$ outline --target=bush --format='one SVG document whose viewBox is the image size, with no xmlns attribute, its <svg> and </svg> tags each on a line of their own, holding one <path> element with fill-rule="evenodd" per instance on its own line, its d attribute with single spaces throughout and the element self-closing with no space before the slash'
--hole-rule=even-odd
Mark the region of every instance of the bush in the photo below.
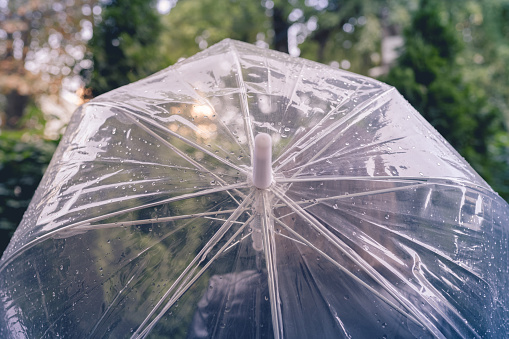
<svg viewBox="0 0 509 339">
<path fill-rule="evenodd" d="M 15 133 L 19 134 L 22 132 L 14 132 L 0 134 L 0 247 L 0 254 L 6 248 L 13 233 L 20 222 L 45 171 L 57 146 L 58 141 L 48 141 L 36 136 L 30 136 L 24 133 L 22 136 L 12 135 Z"/>
</svg>

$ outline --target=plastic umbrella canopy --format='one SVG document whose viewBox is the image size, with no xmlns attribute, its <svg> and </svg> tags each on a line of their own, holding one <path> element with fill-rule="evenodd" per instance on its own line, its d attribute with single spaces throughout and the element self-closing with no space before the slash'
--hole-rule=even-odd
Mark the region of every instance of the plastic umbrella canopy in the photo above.
<svg viewBox="0 0 509 339">
<path fill-rule="evenodd" d="M 508 206 L 394 88 L 376 80 L 240 42 L 225 40 L 148 78 L 107 93 L 83 105 L 75 113 L 30 206 L 0 262 L 1 337 L 63 337 L 243 338 L 434 337 L 500 338 L 509 335 L 508 288 Z M 253 180 L 254 153 L 260 133 L 269 158 L 269 187 L 259 187 Z"/>
</svg>

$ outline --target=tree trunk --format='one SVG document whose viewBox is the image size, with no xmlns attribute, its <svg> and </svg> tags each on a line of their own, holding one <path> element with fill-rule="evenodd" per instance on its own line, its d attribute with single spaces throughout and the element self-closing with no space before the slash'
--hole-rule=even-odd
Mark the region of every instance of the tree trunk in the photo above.
<svg viewBox="0 0 509 339">
<path fill-rule="evenodd" d="M 13 89 L 6 96 L 7 101 L 5 110 L 6 116 L 5 126 L 10 129 L 16 128 L 18 123 L 20 119 L 23 115 L 29 100 L 29 96 L 20 94 L 17 90 Z"/>
<path fill-rule="evenodd" d="M 273 17 L 274 39 L 274 48 L 279 51 L 283 52 L 288 53 L 288 30 L 289 26 L 284 16 L 283 15 L 283 11 L 276 7 L 273 10 Z"/>
</svg>

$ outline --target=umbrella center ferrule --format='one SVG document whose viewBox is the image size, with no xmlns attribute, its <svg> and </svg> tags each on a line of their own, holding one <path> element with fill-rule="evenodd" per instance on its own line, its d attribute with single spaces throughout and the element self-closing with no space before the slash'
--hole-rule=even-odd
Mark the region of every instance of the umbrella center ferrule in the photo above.
<svg viewBox="0 0 509 339">
<path fill-rule="evenodd" d="M 273 177 L 272 174 L 272 139 L 270 135 L 266 133 L 259 133 L 255 138 L 254 144 L 253 167 L 253 185 L 260 189 L 266 189 L 271 185 Z"/>
</svg>

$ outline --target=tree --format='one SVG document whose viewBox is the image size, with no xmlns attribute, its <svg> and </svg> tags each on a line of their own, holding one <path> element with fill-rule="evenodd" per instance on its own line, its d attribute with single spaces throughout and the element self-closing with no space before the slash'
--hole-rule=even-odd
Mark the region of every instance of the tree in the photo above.
<svg viewBox="0 0 509 339">
<path fill-rule="evenodd" d="M 158 39 L 162 32 L 160 17 L 154 6 L 154 1 L 136 0 L 110 0 L 103 5 L 102 18 L 95 28 L 93 37 L 90 42 L 89 47 L 93 63 L 93 71 L 88 85 L 91 89 L 94 96 L 98 95 L 140 79 L 160 69 L 161 63 L 158 47 Z"/>
<path fill-rule="evenodd" d="M 12 129 L 19 127 L 18 123 L 30 103 L 36 101 L 38 96 L 44 93 L 58 93 L 63 79 L 78 75 L 80 71 L 88 66 L 88 62 L 83 62 L 85 44 L 91 34 L 91 20 L 96 7 L 91 6 L 89 0 L 60 1 L 16 1 L 0 1 L 0 96 L 4 97 L 5 104 L 0 109 L 0 113 L 4 127 Z"/>
<path fill-rule="evenodd" d="M 171 11 L 169 15 L 164 16 L 163 21 L 167 34 L 161 36 L 161 47 L 164 52 L 167 65 L 173 64 L 183 57 L 189 57 L 213 44 L 226 38 L 230 38 L 251 43 L 260 43 L 266 46 L 272 37 L 271 24 L 268 10 L 256 1 L 224 0 L 206 0 L 198 1 L 190 0 L 188 1 L 179 1 Z"/>
<path fill-rule="evenodd" d="M 50 161 L 58 141 L 48 141 L 33 135 L 31 137 L 26 131 L 22 132 L 2 133 L 0 137 L 0 254 L 5 249 L 9 242 L 9 240 L 22 218 L 43 175 L 46 168 Z M 21 136 L 13 136 L 12 133 L 21 133 Z"/>
<path fill-rule="evenodd" d="M 168 64 L 173 64 L 181 57 L 187 57 L 225 38 L 230 38 L 260 45 L 309 59 L 325 63 L 335 62 L 339 65 L 344 59 L 343 67 L 365 74 L 378 62 L 372 60 L 371 55 L 379 52 L 380 37 L 381 39 L 379 16 L 383 3 L 366 1 L 349 1 L 345 2 L 333 1 L 326 2 L 295 0 L 264 0 L 260 2 L 229 0 L 208 0 L 198 1 L 188 0 L 178 2 L 168 15 L 163 17 L 163 23 L 169 33 L 161 37 L 161 45 L 166 54 Z M 405 7 L 395 0 L 396 6 L 400 9 Z M 227 7 L 229 11 L 223 11 Z"/>
<path fill-rule="evenodd" d="M 291 5 L 288 1 L 280 0 L 275 3 L 275 8 L 285 13 L 284 17 L 289 28 L 289 41 L 294 51 L 290 50 L 290 54 L 297 55 L 309 59 L 324 63 L 336 62 L 338 64 L 344 60 L 342 67 L 353 70 L 354 72 L 366 74 L 369 68 L 373 67 L 373 63 L 370 57 L 372 53 L 378 52 L 381 34 L 379 13 L 383 3 L 362 0 L 358 1 L 291 1 Z"/>
<path fill-rule="evenodd" d="M 434 0 L 423 0 L 414 15 L 410 26 L 404 31 L 405 47 L 395 66 L 386 77 L 380 80 L 393 84 L 425 118 L 430 122 L 494 189 L 507 199 L 509 195 L 509 167 L 507 161 L 509 153 L 504 137 L 507 133 L 503 115 L 490 101 L 488 96 L 475 82 L 466 80 L 465 74 L 468 70 L 458 62 L 460 54 L 464 49 L 464 44 L 458 37 L 455 27 L 444 16 L 447 12 L 440 3 Z"/>
</svg>

